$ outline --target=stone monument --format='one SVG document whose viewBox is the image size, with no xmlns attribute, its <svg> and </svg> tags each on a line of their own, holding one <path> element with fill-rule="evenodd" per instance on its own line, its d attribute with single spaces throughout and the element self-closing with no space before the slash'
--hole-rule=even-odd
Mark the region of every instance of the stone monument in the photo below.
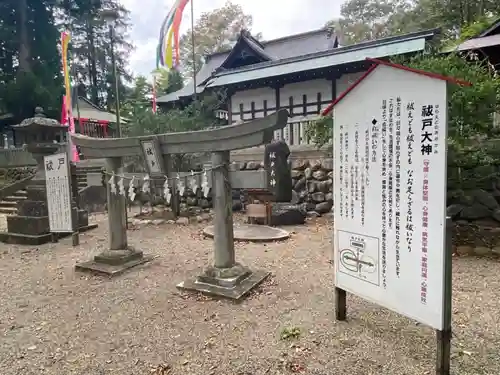
<svg viewBox="0 0 500 375">
<path fill-rule="evenodd" d="M 56 120 L 47 118 L 41 108 L 37 107 L 33 118 L 24 119 L 19 125 L 12 126 L 16 133 L 27 145 L 27 150 L 31 153 L 37 164 L 35 176 L 29 181 L 26 188 L 27 198 L 17 203 L 17 215 L 7 216 L 7 232 L 0 233 L 0 241 L 7 243 L 26 245 L 38 245 L 46 243 L 53 239 L 49 226 L 46 185 L 44 160 L 44 156 L 67 151 L 67 144 L 55 142 L 64 141 L 67 133 L 67 127 L 62 125 Z M 79 231 L 84 231 L 97 227 L 97 225 L 89 225 L 87 211 L 79 210 L 76 203 L 76 197 L 73 197 L 73 217 L 78 220 Z"/>
<path fill-rule="evenodd" d="M 283 225 L 289 225 L 304 224 L 307 213 L 304 207 L 293 202 L 293 183 L 291 175 L 291 170 L 288 159 L 291 151 L 285 141 L 276 141 L 265 146 L 264 165 L 271 182 L 271 191 L 274 197 L 274 201 L 271 206 L 271 210 L 270 225 L 276 226 Z"/>
<path fill-rule="evenodd" d="M 192 290 L 237 299 L 241 298 L 267 277 L 269 273 L 265 271 L 254 271 L 236 262 L 234 244 L 232 204 L 232 181 L 238 182 L 238 175 L 232 177 L 229 171 L 230 151 L 258 146 L 271 142 L 274 131 L 285 127 L 288 119 L 288 111 L 280 110 L 272 115 L 241 124 L 193 132 L 183 132 L 131 138 L 97 139 L 76 134 L 72 135 L 73 143 L 79 146 L 87 158 L 107 158 L 109 175 L 122 175 L 122 157 L 142 155 L 144 143 L 154 142 L 158 151 L 155 166 L 160 165 L 162 174 L 174 179 L 176 175 L 172 168 L 172 156 L 177 154 L 210 152 L 212 169 L 211 177 L 214 214 L 214 264 L 206 269 L 201 275 L 178 284 L 179 289 Z M 113 275 L 141 263 L 146 262 L 152 258 L 129 246 L 127 240 L 125 213 L 126 196 L 112 194 L 108 185 L 108 216 L 110 244 L 109 249 L 88 262 L 77 265 L 77 269 L 95 271 Z M 257 173 L 256 178 L 260 179 L 261 175 Z"/>
<path fill-rule="evenodd" d="M 273 193 L 275 202 L 289 202 L 292 200 L 293 182 L 292 184 L 291 170 L 288 162 L 288 158 L 290 154 L 290 150 L 286 142 L 282 141 L 275 141 L 265 146 L 264 161 L 264 167 L 268 173 L 269 178 L 271 182 L 271 192 Z"/>
</svg>

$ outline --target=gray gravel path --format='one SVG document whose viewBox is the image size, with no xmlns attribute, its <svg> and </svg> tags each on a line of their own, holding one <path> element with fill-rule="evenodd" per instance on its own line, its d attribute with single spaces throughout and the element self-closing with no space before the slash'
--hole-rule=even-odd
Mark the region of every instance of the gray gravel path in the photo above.
<svg viewBox="0 0 500 375">
<path fill-rule="evenodd" d="M 87 375 L 113 374 L 124 375 L 166 374 L 244 375 L 277 374 L 421 375 L 433 373 L 435 338 L 433 331 L 379 307 L 350 296 L 348 300 L 348 323 L 338 323 L 334 321 L 330 229 L 323 221 L 295 228 L 291 240 L 273 244 L 237 244 L 237 256 L 244 264 L 273 271 L 273 277 L 245 302 L 238 304 L 179 293 L 174 284 L 200 271 L 211 259 L 213 241 L 200 238 L 201 226 L 162 225 L 129 231 L 130 244 L 160 257 L 152 263 L 113 279 L 74 273 L 73 265 L 87 259 L 107 246 L 106 223 L 101 216 L 101 228 L 81 236 L 81 247 L 71 248 L 69 239 L 35 248 L 23 248 L 0 244 L 0 375 L 76 374 Z M 463 375 L 500 374 L 500 261 L 457 257 L 454 261 L 454 312 L 453 373 Z M 299 337 L 282 340 L 280 335 L 294 332 Z"/>
</svg>

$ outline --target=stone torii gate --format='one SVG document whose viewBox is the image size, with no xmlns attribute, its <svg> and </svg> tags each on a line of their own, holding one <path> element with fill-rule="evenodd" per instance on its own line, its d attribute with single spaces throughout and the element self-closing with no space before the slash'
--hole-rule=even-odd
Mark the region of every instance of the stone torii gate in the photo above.
<svg viewBox="0 0 500 375">
<path fill-rule="evenodd" d="M 239 299 L 268 276 L 268 271 L 253 271 L 236 262 L 234 249 L 231 181 L 236 179 L 229 172 L 230 151 L 263 145 L 272 141 L 274 131 L 285 127 L 288 119 L 288 111 L 283 109 L 269 116 L 241 124 L 200 131 L 173 133 L 142 137 L 97 139 L 77 134 L 71 135 L 74 144 L 78 145 L 87 159 L 107 158 L 107 174 L 122 175 L 122 157 L 144 155 L 151 174 L 165 175 L 171 178 L 176 176 L 173 172 L 172 154 L 178 154 L 210 152 L 212 167 L 212 187 L 214 216 L 214 265 L 207 268 L 202 275 L 179 284 L 180 288 L 229 297 L 233 299 Z M 132 267 L 150 261 L 152 257 L 128 246 L 126 228 L 126 197 L 112 194 L 108 185 L 109 250 L 95 256 L 93 260 L 77 265 L 76 268 L 96 271 L 113 275 Z"/>
</svg>

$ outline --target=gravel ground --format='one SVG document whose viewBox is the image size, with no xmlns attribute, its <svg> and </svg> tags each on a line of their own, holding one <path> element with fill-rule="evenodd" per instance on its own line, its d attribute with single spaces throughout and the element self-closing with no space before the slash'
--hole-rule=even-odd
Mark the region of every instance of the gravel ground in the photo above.
<svg viewBox="0 0 500 375">
<path fill-rule="evenodd" d="M 155 261 L 112 279 L 73 272 L 75 262 L 86 260 L 107 246 L 105 217 L 98 217 L 100 228 L 81 236 L 81 247 L 72 248 L 69 239 L 35 248 L 23 248 L 1 244 L 0 259 L 0 375 L 73 374 L 89 375 L 110 374 L 129 375 L 161 374 L 248 375 L 296 373 L 326 375 L 347 373 L 351 375 L 418 375 L 434 373 L 435 336 L 433 331 L 386 310 L 351 296 L 348 300 L 348 321 L 340 324 L 334 320 L 333 302 L 330 228 L 323 222 L 311 222 L 306 226 L 295 228 L 291 239 L 285 242 L 270 244 L 237 244 L 238 259 L 248 265 L 273 271 L 273 276 L 245 301 L 239 304 L 178 292 L 174 284 L 200 272 L 212 258 L 212 241 L 200 237 L 201 226 L 152 226 L 129 231 L 129 242 L 136 247 L 159 256 Z M 454 263 L 454 331 L 452 368 L 454 374 L 500 374 L 500 299 L 499 262 L 491 259 L 455 258 Z M 282 339 L 285 334 L 298 337 Z"/>
</svg>

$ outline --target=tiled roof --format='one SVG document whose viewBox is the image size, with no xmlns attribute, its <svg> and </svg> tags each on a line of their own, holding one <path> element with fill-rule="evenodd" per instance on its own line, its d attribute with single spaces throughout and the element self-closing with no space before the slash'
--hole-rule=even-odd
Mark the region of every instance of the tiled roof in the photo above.
<svg viewBox="0 0 500 375">
<path fill-rule="evenodd" d="M 72 105 L 73 115 L 76 118 L 80 117 L 81 118 L 91 119 L 111 122 L 112 123 L 116 122 L 116 117 L 115 113 L 109 112 L 92 103 L 91 101 L 86 98 L 78 96 L 78 106 L 75 99 L 77 95 L 73 95 Z M 127 118 L 121 117 L 121 121 L 126 122 Z"/>
<path fill-rule="evenodd" d="M 349 64 L 356 62 L 363 62 L 368 58 L 380 58 L 411 53 L 422 52 L 426 46 L 426 41 L 434 37 L 438 30 L 434 29 L 398 36 L 394 36 L 372 41 L 365 42 L 353 45 L 291 58 L 274 61 L 269 61 L 243 67 L 236 69 L 219 72 L 207 83 L 207 87 L 218 87 L 248 82 L 265 78 L 281 76 L 294 73 L 314 70 Z"/>
<path fill-rule="evenodd" d="M 490 27 L 480 33 L 477 37 L 483 37 L 490 36 L 496 34 L 500 31 L 500 18 L 498 18 L 498 19 L 494 21 Z"/>
<path fill-rule="evenodd" d="M 263 52 L 273 60 L 278 60 L 305 55 L 330 49 L 333 45 L 327 29 L 321 29 L 312 31 L 258 43 L 263 47 Z M 196 81 L 198 86 L 197 93 L 202 93 L 205 83 L 227 58 L 231 50 L 230 50 L 207 55 L 205 63 L 196 76 Z M 191 79 L 183 89 L 177 91 L 158 98 L 156 102 L 163 103 L 179 100 L 180 97 L 191 96 L 193 93 L 193 83 Z M 251 43 L 253 38 L 248 38 Z M 261 47 L 255 44 L 256 48 Z"/>
<path fill-rule="evenodd" d="M 226 59 L 231 51 L 226 51 L 212 54 L 208 56 L 204 65 L 196 76 L 197 88 L 197 93 L 203 92 L 210 79 L 221 76 L 234 74 L 240 72 L 253 71 L 268 67 L 276 66 L 279 70 L 279 66 L 305 60 L 309 60 L 339 54 L 353 50 L 365 49 L 371 47 L 383 46 L 413 39 L 429 39 L 439 32 L 439 29 L 428 30 L 370 41 L 350 46 L 334 48 L 335 36 L 326 28 L 258 43 L 264 47 L 263 52 L 272 59 L 268 61 L 239 68 L 220 71 L 216 71 Z M 165 103 L 175 101 L 193 94 L 193 84 L 192 79 L 183 89 L 158 98 L 156 102 Z M 425 48 L 419 45 L 418 50 Z M 413 50 L 404 52 L 416 52 Z M 380 57 L 385 55 L 369 57 Z M 397 54 L 398 51 L 391 51 Z"/>
<path fill-rule="evenodd" d="M 491 35 L 483 37 L 478 37 L 467 40 L 459 45 L 452 50 L 456 51 L 462 51 L 475 50 L 483 48 L 496 46 L 500 46 L 500 34 L 495 35 Z"/>
</svg>

